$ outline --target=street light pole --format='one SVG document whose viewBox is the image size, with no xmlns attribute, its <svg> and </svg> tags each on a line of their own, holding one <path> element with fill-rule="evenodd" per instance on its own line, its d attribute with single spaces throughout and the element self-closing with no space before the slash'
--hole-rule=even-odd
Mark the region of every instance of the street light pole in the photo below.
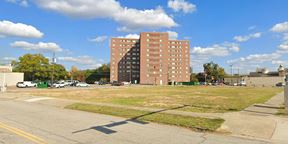
<svg viewBox="0 0 288 144">
<path fill-rule="evenodd" d="M 51 84 L 51 88 L 53 88 L 54 78 L 54 65 L 56 62 L 55 55 L 55 51 L 53 54 L 52 63 L 51 61 L 52 67 L 52 71 Z"/>
<path fill-rule="evenodd" d="M 231 73 L 231 79 L 230 77 L 231 81 L 230 85 L 232 85 L 233 79 L 233 64 L 230 65 L 231 71 L 230 75 Z"/>
</svg>

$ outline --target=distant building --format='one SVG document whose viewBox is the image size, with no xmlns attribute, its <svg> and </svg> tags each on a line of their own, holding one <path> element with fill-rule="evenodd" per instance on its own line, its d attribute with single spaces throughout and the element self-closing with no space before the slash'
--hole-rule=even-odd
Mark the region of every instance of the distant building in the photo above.
<svg viewBox="0 0 288 144">
<path fill-rule="evenodd" d="M 110 61 L 111 74 L 110 81 L 117 81 L 121 82 L 125 81 L 134 83 L 147 84 L 157 84 L 164 85 L 169 83 L 167 82 L 186 82 L 190 81 L 190 42 L 187 40 L 169 40 L 169 36 L 168 33 L 150 32 L 144 32 L 140 34 L 140 39 L 114 38 L 111 39 L 111 63 Z"/>
<path fill-rule="evenodd" d="M 286 77 L 288 73 L 288 69 L 286 69 L 282 66 L 284 65 L 280 65 L 278 69 L 278 71 L 271 71 L 271 73 L 268 69 L 264 68 L 257 68 L 255 72 L 249 72 L 251 73 L 247 76 L 243 76 L 230 78 L 226 78 L 225 77 L 224 82 L 230 85 L 232 85 L 235 83 L 245 82 L 247 86 L 274 86 L 278 83 L 282 82 L 283 84 L 285 81 L 285 77 Z"/>
<path fill-rule="evenodd" d="M 0 65 L 0 73 L 5 73 L 3 72 L 9 73 L 7 72 L 12 72 L 12 66 L 8 65 Z"/>
<path fill-rule="evenodd" d="M 0 65 L 0 87 L 4 84 L 6 86 L 14 86 L 18 83 L 16 82 L 22 82 L 24 79 L 24 73 L 18 73 L 12 72 L 12 66 L 10 65 Z"/>
</svg>

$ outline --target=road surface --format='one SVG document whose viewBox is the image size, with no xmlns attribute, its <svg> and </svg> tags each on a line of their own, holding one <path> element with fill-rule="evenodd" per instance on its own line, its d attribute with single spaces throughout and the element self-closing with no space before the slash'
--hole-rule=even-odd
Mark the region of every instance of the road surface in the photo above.
<svg viewBox="0 0 288 144">
<path fill-rule="evenodd" d="M 188 129 L 171 126 L 152 123 L 143 123 L 135 121 L 128 121 L 122 118 L 104 115 L 85 112 L 64 109 L 60 107 L 39 103 L 35 100 L 25 100 L 0 98 L 0 144 L 225 144 L 265 144 L 270 142 L 268 141 L 258 140 L 235 136 L 211 133 L 204 133 L 194 132 Z M 39 100 L 53 102 L 53 99 L 39 99 Z"/>
</svg>

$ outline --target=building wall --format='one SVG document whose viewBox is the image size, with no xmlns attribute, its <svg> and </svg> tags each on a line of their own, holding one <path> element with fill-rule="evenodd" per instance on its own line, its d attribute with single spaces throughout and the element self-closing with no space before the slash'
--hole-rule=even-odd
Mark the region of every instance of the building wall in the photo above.
<svg viewBox="0 0 288 144">
<path fill-rule="evenodd" d="M 190 45 L 189 41 L 171 40 L 169 40 L 168 51 L 169 56 L 168 57 L 169 78 L 169 81 L 176 82 L 189 82 L 190 80 Z"/>
<path fill-rule="evenodd" d="M 17 86 L 15 85 L 19 82 L 23 82 L 24 80 L 24 73 L 0 73 L 0 87 L 3 83 L 4 79 L 4 74 L 5 76 L 5 86 L 7 83 L 7 86 Z"/>
<path fill-rule="evenodd" d="M 281 82 L 285 82 L 285 77 L 245 77 L 244 79 L 248 87 L 249 86 L 275 86 L 277 83 Z"/>
<path fill-rule="evenodd" d="M 114 38 L 111 40 L 111 44 L 110 46 L 111 50 L 110 65 L 111 72 L 110 81 L 121 81 L 119 82 L 125 81 L 130 82 L 130 81 L 139 83 L 140 77 L 140 50 L 139 39 L 134 39 L 118 38 Z"/>
<path fill-rule="evenodd" d="M 111 74 L 110 81 L 119 81 L 119 82 L 132 80 L 133 83 L 135 80 L 141 84 L 157 84 L 164 85 L 174 81 L 177 82 L 185 82 L 190 81 L 190 45 L 189 41 L 169 40 L 169 36 L 168 33 L 148 32 L 144 32 L 140 34 L 140 39 L 112 38 L 110 43 L 111 53 L 111 63 L 110 61 Z"/>
<path fill-rule="evenodd" d="M 140 38 L 141 59 L 140 64 L 140 83 L 143 84 L 167 84 L 168 82 L 168 40 L 169 38 L 168 33 L 152 33 L 148 32 L 150 33 L 141 33 Z"/>
<path fill-rule="evenodd" d="M 10 66 L 0 66 L 0 72 L 12 72 L 12 67 Z"/>
<path fill-rule="evenodd" d="M 224 83 L 230 85 L 231 85 L 235 83 L 240 83 L 241 81 L 245 81 L 245 79 L 241 77 L 239 78 L 234 77 L 232 78 L 224 78 Z"/>
</svg>

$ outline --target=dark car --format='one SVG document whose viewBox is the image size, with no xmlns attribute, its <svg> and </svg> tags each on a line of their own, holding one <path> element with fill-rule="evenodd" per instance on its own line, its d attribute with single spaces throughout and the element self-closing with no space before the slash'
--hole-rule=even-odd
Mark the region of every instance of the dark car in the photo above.
<svg viewBox="0 0 288 144">
<path fill-rule="evenodd" d="M 284 87 L 285 85 L 285 83 L 281 82 L 280 82 L 275 85 L 278 87 Z"/>
<path fill-rule="evenodd" d="M 113 86 L 122 86 L 123 84 L 119 82 L 115 81 L 114 81 L 110 84 Z"/>
<path fill-rule="evenodd" d="M 98 85 L 105 85 L 106 83 L 107 82 L 101 81 L 99 81 Z"/>
</svg>

